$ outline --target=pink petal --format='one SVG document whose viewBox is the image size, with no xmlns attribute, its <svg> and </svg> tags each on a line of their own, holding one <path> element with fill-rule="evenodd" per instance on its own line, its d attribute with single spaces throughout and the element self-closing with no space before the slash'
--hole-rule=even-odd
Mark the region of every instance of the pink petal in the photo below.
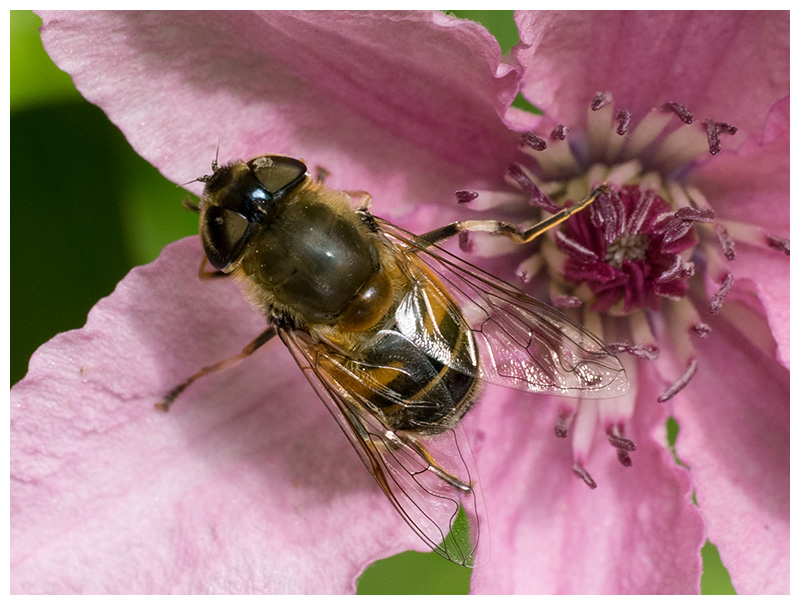
<svg viewBox="0 0 800 605">
<path fill-rule="evenodd" d="M 11 390 L 11 592 L 15 593 L 353 593 L 357 576 L 374 559 L 420 545 L 416 537 L 399 519 L 280 343 L 272 342 L 236 368 L 195 383 L 166 415 L 152 407 L 167 390 L 204 365 L 232 356 L 264 328 L 263 319 L 251 310 L 230 281 L 201 282 L 196 275 L 201 253 L 196 237 L 169 246 L 155 263 L 131 272 L 112 295 L 96 304 L 85 328 L 57 336 L 33 356 L 28 376 Z"/>
<path fill-rule="evenodd" d="M 699 511 L 691 504 L 691 488 L 688 473 L 673 462 L 664 445 L 663 427 L 666 417 L 665 409 L 656 405 L 651 372 L 641 372 L 635 419 L 627 431 L 637 444 L 632 467 L 624 468 L 617 460 L 613 450 L 600 436 L 586 465 L 599 486 L 593 491 L 571 474 L 572 460 L 568 441 L 555 438 L 556 409 L 550 400 L 496 390 L 488 392 L 478 409 L 484 440 L 477 453 L 489 521 L 491 552 L 489 563 L 473 572 L 473 591 L 479 593 L 551 594 L 632 593 L 699 593 L 701 566 L 700 549 L 706 537 Z"/>
<path fill-rule="evenodd" d="M 697 340 L 699 370 L 688 387 L 676 399 L 676 417 L 681 428 L 677 444 L 678 456 L 689 465 L 696 485 L 697 499 L 706 519 L 710 540 L 718 546 L 722 561 L 730 572 L 733 585 L 740 594 L 783 594 L 789 591 L 789 371 L 775 360 L 758 349 L 749 333 L 769 331 L 763 319 L 736 301 L 727 301 L 720 316 L 714 320 L 712 337 Z M 736 324 L 726 322 L 724 318 L 736 318 Z"/>
<path fill-rule="evenodd" d="M 653 107 L 672 101 L 686 105 L 701 120 L 709 117 L 734 124 L 747 133 L 758 133 L 767 112 L 774 102 L 789 93 L 789 13 L 777 11 L 746 12 L 724 11 L 669 12 L 662 11 L 555 11 L 551 12 L 516 14 L 521 43 L 516 56 L 526 69 L 523 81 L 523 94 L 546 113 L 570 126 L 584 123 L 587 108 L 596 91 L 611 91 L 618 106 L 628 108 L 637 120 Z"/>
<path fill-rule="evenodd" d="M 175 182 L 182 183 L 208 171 L 218 143 L 220 161 L 266 153 L 284 153 L 307 159 L 312 170 L 319 165 L 331 172 L 330 184 L 342 189 L 368 190 L 378 202 L 398 213 L 417 201 L 453 201 L 455 189 L 474 186 L 488 175 L 491 183 L 502 183 L 504 171 L 516 149 L 514 136 L 499 118 L 516 95 L 519 76 L 503 61 L 498 43 L 482 26 L 434 12 L 160 12 L 44 12 L 42 36 L 47 51 L 60 67 L 71 74 L 82 95 L 102 108 L 122 130 L 136 150 Z M 187 187 L 198 193 L 199 183 Z"/>
</svg>

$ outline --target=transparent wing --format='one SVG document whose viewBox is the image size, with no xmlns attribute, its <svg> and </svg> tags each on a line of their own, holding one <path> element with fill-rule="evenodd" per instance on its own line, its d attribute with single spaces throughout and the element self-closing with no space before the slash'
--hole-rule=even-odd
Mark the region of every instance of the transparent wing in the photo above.
<svg viewBox="0 0 800 605">
<path fill-rule="evenodd" d="M 485 382 L 533 392 L 585 398 L 617 397 L 627 390 L 628 384 L 622 364 L 603 342 L 586 329 L 554 308 L 531 297 L 437 246 L 421 242 L 412 234 L 376 217 L 376 222 L 393 248 L 405 256 L 412 271 L 424 276 L 425 272 L 434 284 L 411 291 L 397 310 L 397 322 L 403 332 L 429 355 L 461 372 L 475 373 L 475 364 L 465 359 L 452 358 L 429 325 L 442 322 L 433 316 L 431 310 L 447 303 L 452 322 L 464 322 L 472 333 L 480 361 L 477 376 Z"/>
<path fill-rule="evenodd" d="M 392 398 L 396 405 L 408 404 L 385 386 L 378 385 L 366 374 L 361 374 L 351 360 L 334 351 L 328 345 L 313 340 L 302 332 L 279 329 L 279 334 L 318 395 L 322 399 L 385 494 L 405 521 L 432 550 L 459 565 L 472 567 L 477 559 L 480 533 L 478 512 L 482 505 L 471 463 L 471 454 L 464 430 L 458 425 L 424 437 L 424 426 L 413 432 L 391 430 L 370 400 L 374 397 Z"/>
</svg>

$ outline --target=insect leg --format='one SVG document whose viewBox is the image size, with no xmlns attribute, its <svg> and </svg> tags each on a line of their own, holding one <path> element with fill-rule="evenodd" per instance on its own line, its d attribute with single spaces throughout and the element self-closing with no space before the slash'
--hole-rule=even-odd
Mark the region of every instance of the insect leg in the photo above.
<svg viewBox="0 0 800 605">
<path fill-rule="evenodd" d="M 495 220 L 479 220 L 457 221 L 418 236 L 416 241 L 423 246 L 436 243 L 462 232 L 479 231 L 506 237 L 517 243 L 526 243 L 533 240 L 546 231 L 566 220 L 574 214 L 582 210 L 602 195 L 610 193 L 609 187 L 605 184 L 598 187 L 578 203 L 564 209 L 524 231 L 509 223 Z"/>
<path fill-rule="evenodd" d="M 453 487 L 465 493 L 472 492 L 472 485 L 463 481 L 445 470 L 440 466 L 419 440 L 410 434 L 404 432 L 400 434 L 394 431 L 391 435 L 387 434 L 387 438 L 391 441 L 398 440 L 408 446 L 418 454 L 428 465 L 428 469 L 435 475 Z"/>
<path fill-rule="evenodd" d="M 210 374 L 230 368 L 249 356 L 275 336 L 277 332 L 275 326 L 270 326 L 246 346 L 242 350 L 240 353 L 230 358 L 203 368 L 185 380 L 174 388 L 166 395 L 162 401 L 156 404 L 157 408 L 166 412 L 182 392 L 195 381 Z"/>
</svg>

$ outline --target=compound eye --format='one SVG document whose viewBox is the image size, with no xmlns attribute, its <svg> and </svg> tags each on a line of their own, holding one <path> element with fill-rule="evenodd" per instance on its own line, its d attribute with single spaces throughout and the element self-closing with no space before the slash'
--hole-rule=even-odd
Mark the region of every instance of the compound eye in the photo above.
<svg viewBox="0 0 800 605">
<path fill-rule="evenodd" d="M 209 262 L 216 270 L 224 270 L 240 256 L 244 249 L 246 242 L 249 223 L 246 218 L 236 211 L 224 207 L 212 206 L 207 209 L 202 216 L 200 233 L 203 247 Z"/>
<path fill-rule="evenodd" d="M 256 177 L 271 195 L 277 197 L 294 188 L 304 180 L 308 169 L 303 162 L 294 158 L 283 156 L 273 156 L 267 155 L 254 158 L 247 163 Z"/>
</svg>

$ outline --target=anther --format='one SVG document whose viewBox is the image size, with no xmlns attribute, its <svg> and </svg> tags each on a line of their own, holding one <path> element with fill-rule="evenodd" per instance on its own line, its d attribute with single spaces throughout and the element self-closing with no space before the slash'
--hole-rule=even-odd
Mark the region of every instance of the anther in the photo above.
<svg viewBox="0 0 800 605">
<path fill-rule="evenodd" d="M 737 257 L 734 242 L 727 230 L 723 225 L 717 225 L 717 235 L 725 258 L 730 261 L 734 261 Z"/>
<path fill-rule="evenodd" d="M 628 467 L 632 466 L 632 460 L 628 452 L 636 451 L 636 446 L 634 442 L 628 438 L 624 436 L 624 430 L 622 426 L 615 425 L 608 428 L 606 432 L 608 441 L 617 451 L 617 455 L 618 459 L 622 465 Z"/>
<path fill-rule="evenodd" d="M 686 124 L 692 124 L 694 116 L 686 107 L 680 104 L 673 102 L 669 102 L 662 105 L 663 109 L 670 111 L 679 117 L 680 120 Z"/>
<path fill-rule="evenodd" d="M 721 144 L 720 135 L 723 134 L 734 135 L 738 130 L 736 127 L 726 123 L 719 123 L 707 118 L 703 123 L 706 129 L 710 155 L 716 155 L 721 149 Z"/>
<path fill-rule="evenodd" d="M 629 217 L 627 231 L 632 234 L 638 233 L 642 227 L 644 220 L 648 213 L 655 199 L 655 192 L 650 189 L 640 194 L 637 200 L 633 211 Z"/>
<path fill-rule="evenodd" d="M 646 346 L 623 343 L 614 343 L 608 345 L 609 349 L 615 352 L 627 353 L 635 357 L 641 358 L 649 360 L 654 360 L 658 357 L 659 351 L 658 347 L 651 345 L 646 345 Z"/>
<path fill-rule="evenodd" d="M 697 361 L 692 359 L 684 373 L 657 398 L 657 401 L 661 403 L 665 402 L 673 397 L 684 388 L 688 385 L 692 377 L 696 374 L 698 367 Z"/>
<path fill-rule="evenodd" d="M 567 295 L 559 295 L 551 297 L 551 302 L 554 307 L 561 308 L 576 308 L 582 306 L 583 302 L 579 297 Z"/>
<path fill-rule="evenodd" d="M 468 231 L 460 231 L 458 240 L 459 244 L 459 248 L 466 253 L 470 253 L 473 251 L 473 247 Z"/>
<path fill-rule="evenodd" d="M 713 209 L 709 208 L 696 208 L 685 206 L 687 207 L 682 207 L 675 211 L 675 217 L 684 220 L 689 220 L 699 222 L 711 222 L 715 217 L 715 213 Z"/>
<path fill-rule="evenodd" d="M 768 246 L 779 251 L 784 252 L 788 257 L 790 252 L 790 244 L 789 239 L 781 238 L 773 235 L 767 234 L 767 242 Z"/>
<path fill-rule="evenodd" d="M 521 135 L 520 139 L 522 144 L 531 148 L 537 151 L 542 151 L 547 148 L 547 144 L 545 140 L 531 132 L 526 132 Z"/>
<path fill-rule="evenodd" d="M 691 333 L 701 338 L 706 338 L 711 331 L 711 327 L 707 324 L 702 322 L 699 322 L 691 327 L 690 330 Z"/>
<path fill-rule="evenodd" d="M 681 256 L 676 254 L 674 257 L 673 265 L 662 273 L 656 280 L 657 283 L 665 283 L 672 280 L 682 278 L 687 279 L 693 276 L 695 271 L 695 266 L 693 262 L 684 260 Z"/>
<path fill-rule="evenodd" d="M 574 410 L 566 409 L 561 409 L 557 422 L 554 428 L 555 435 L 559 438 L 566 438 L 568 435 L 568 430 L 574 416 Z"/>
<path fill-rule="evenodd" d="M 459 190 L 455 192 L 457 203 L 462 204 L 468 203 L 476 199 L 480 195 L 474 191 L 463 190 Z"/>
<path fill-rule="evenodd" d="M 613 426 L 608 428 L 606 432 L 609 443 L 614 447 L 628 452 L 636 450 L 636 445 L 632 440 L 624 436 L 624 431 L 621 427 Z"/>
<path fill-rule="evenodd" d="M 616 130 L 617 134 L 621 136 L 627 134 L 631 121 L 631 112 L 626 109 L 622 109 L 617 116 L 618 125 Z"/>
<path fill-rule="evenodd" d="M 710 310 L 712 314 L 716 314 L 720 312 L 723 303 L 731 289 L 734 282 L 733 274 L 727 273 L 720 288 L 713 294 L 710 304 Z"/>
<path fill-rule="evenodd" d="M 558 213 L 561 209 L 551 198 L 539 189 L 525 173 L 520 166 L 516 164 L 511 164 L 507 170 L 507 175 L 515 181 L 528 196 L 529 200 L 532 205 L 543 209 L 552 214 Z"/>
<path fill-rule="evenodd" d="M 596 111 L 600 109 L 606 105 L 612 100 L 611 93 L 607 92 L 597 92 L 590 105 L 592 111 Z"/>
<path fill-rule="evenodd" d="M 563 234 L 560 230 L 555 232 L 555 237 L 559 244 L 561 249 L 567 252 L 577 260 L 581 262 L 592 262 L 597 260 L 598 258 L 596 253 Z"/>
<path fill-rule="evenodd" d="M 576 461 L 573 465 L 573 473 L 578 477 L 584 481 L 590 488 L 594 489 L 598 486 L 589 473 Z"/>
<path fill-rule="evenodd" d="M 565 140 L 569 132 L 569 128 L 562 124 L 560 124 L 555 127 L 551 133 L 550 137 L 552 141 L 561 140 Z"/>
</svg>

